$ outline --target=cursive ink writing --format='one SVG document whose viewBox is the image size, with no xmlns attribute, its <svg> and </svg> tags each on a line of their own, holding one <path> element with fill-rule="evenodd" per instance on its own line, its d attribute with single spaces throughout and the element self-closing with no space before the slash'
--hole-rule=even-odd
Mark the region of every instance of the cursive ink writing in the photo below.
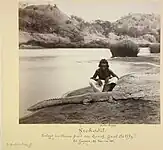
<svg viewBox="0 0 163 150">
<path fill-rule="evenodd" d="M 29 143 L 25 142 L 15 142 L 11 141 L 13 142 L 8 142 L 5 144 L 9 147 L 22 147 L 31 148 L 32 147 L 32 143 L 30 141 Z"/>
<path fill-rule="evenodd" d="M 80 127 L 79 130 L 79 132 L 84 133 L 102 133 L 106 132 L 106 129 L 104 128 L 84 128 Z"/>
<path fill-rule="evenodd" d="M 136 134 L 132 133 L 119 133 L 115 131 L 117 133 L 110 133 L 109 130 L 106 129 L 109 127 L 116 127 L 114 126 L 109 126 L 111 125 L 106 126 L 104 125 L 100 125 L 100 126 L 96 128 L 97 127 L 85 127 L 80 125 L 78 129 L 73 131 L 73 132 L 68 134 L 64 133 L 43 133 L 42 132 L 41 137 L 49 140 L 69 140 L 74 143 L 80 145 L 85 145 L 99 143 L 103 144 L 104 143 L 114 143 L 117 141 L 121 140 L 129 142 L 135 138 L 136 138 Z"/>
</svg>

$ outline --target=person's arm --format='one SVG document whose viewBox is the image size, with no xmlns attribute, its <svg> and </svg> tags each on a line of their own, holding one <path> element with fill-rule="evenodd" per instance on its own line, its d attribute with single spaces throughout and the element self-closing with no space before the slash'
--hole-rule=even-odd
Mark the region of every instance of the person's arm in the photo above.
<svg viewBox="0 0 163 150">
<path fill-rule="evenodd" d="M 110 73 L 113 77 L 117 77 L 119 80 L 119 78 L 113 71 L 109 69 Z"/>
<path fill-rule="evenodd" d="M 91 78 L 92 79 L 96 81 L 99 80 L 95 78 L 98 76 L 98 71 L 96 70 L 94 74 Z"/>
</svg>

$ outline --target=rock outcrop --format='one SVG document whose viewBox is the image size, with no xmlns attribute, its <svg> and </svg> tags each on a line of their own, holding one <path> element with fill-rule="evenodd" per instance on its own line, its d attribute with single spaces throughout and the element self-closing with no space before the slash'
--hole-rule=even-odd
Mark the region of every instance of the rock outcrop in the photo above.
<svg viewBox="0 0 163 150">
<path fill-rule="evenodd" d="M 158 43 L 154 43 L 149 46 L 151 54 L 152 53 L 160 53 L 160 44 Z"/>
<path fill-rule="evenodd" d="M 137 100 L 157 101 L 160 101 L 160 93 L 159 89 L 160 85 L 159 76 L 159 70 L 155 68 L 152 72 L 150 71 L 148 71 L 140 73 L 135 73 L 127 75 L 121 78 L 118 82 L 116 86 L 113 90 L 113 99 L 118 100 L 126 100 L 130 99 Z"/>
<path fill-rule="evenodd" d="M 127 57 L 125 56 L 132 57 L 137 57 L 137 55 L 139 52 L 139 46 L 134 42 L 130 40 L 123 40 L 121 41 L 120 41 L 114 44 L 111 44 L 110 48 L 111 54 L 112 52 L 112 57 Z"/>
</svg>

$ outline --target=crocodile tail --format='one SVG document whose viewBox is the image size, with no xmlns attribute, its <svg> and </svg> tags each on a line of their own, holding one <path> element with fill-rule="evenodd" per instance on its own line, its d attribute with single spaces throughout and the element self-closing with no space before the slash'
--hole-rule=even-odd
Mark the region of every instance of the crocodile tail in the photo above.
<svg viewBox="0 0 163 150">
<path fill-rule="evenodd" d="M 55 98 L 47 100 L 46 100 L 39 102 L 32 106 L 27 109 L 29 111 L 35 111 L 39 109 L 41 109 L 47 107 L 59 105 L 64 104 L 75 104 L 82 103 L 84 99 L 85 98 L 89 96 L 90 98 L 91 94 L 90 93 L 86 93 L 88 94 L 85 94 L 74 96 L 69 97 L 65 98 Z"/>
<path fill-rule="evenodd" d="M 50 99 L 39 102 L 33 105 L 26 110 L 30 111 L 35 111 L 43 108 L 52 106 L 62 104 L 62 98 L 52 98 L 54 99 Z"/>
</svg>

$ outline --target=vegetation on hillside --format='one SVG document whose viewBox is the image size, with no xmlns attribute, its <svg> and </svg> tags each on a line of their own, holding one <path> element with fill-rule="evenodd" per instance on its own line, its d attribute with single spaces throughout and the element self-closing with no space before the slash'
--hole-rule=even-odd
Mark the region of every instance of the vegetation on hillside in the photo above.
<svg viewBox="0 0 163 150">
<path fill-rule="evenodd" d="M 69 21 L 70 18 L 59 10 L 57 6 L 45 5 L 40 5 L 34 6 L 36 5 L 30 5 L 32 6 L 28 6 L 23 9 L 20 8 L 19 11 L 19 29 L 20 31 L 24 31 L 30 33 L 36 33 L 49 34 L 49 33 L 53 34 L 57 34 L 58 36 L 65 37 L 68 39 L 70 39 L 71 42 L 76 42 L 84 40 L 83 36 L 81 34 L 76 26 L 71 23 L 71 21 Z"/>
<path fill-rule="evenodd" d="M 137 37 L 141 36 L 145 34 L 157 35 L 160 28 L 160 16 L 156 14 L 145 14 L 137 13 L 133 14 L 131 13 L 126 16 L 125 16 L 118 20 L 114 23 L 113 22 L 113 27 L 115 31 L 115 33 L 122 35 L 126 34 L 133 37 Z"/>
<path fill-rule="evenodd" d="M 90 22 L 88 22 L 81 18 L 73 15 L 69 16 L 65 14 L 55 5 L 23 5 L 23 7 L 19 8 L 19 20 L 20 40 L 19 44 L 21 48 L 24 45 L 33 45 L 42 46 L 46 48 L 65 47 L 88 47 L 95 48 L 93 47 L 104 48 L 109 48 L 110 43 L 113 43 L 124 40 L 128 40 L 132 41 L 140 46 L 147 46 L 153 43 L 160 43 L 160 19 L 159 15 L 153 14 L 130 14 L 121 18 L 114 22 L 105 21 L 101 20 L 97 20 Z"/>
</svg>

